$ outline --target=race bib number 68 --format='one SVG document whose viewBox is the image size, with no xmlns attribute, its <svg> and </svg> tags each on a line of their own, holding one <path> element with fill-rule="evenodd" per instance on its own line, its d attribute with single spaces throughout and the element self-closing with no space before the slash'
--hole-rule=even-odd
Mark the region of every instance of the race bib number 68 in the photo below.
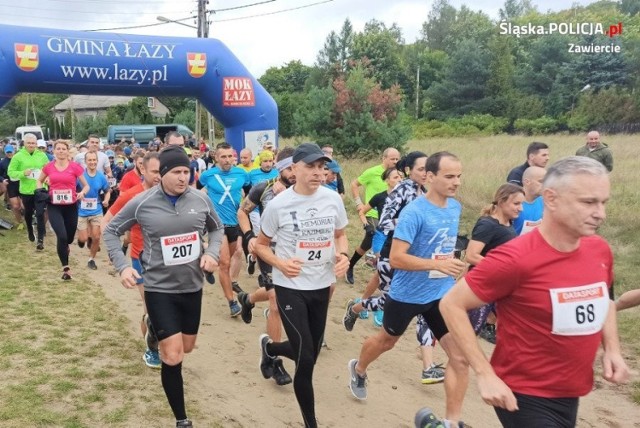
<svg viewBox="0 0 640 428">
<path fill-rule="evenodd" d="M 558 335 L 565 335 L 570 336 L 595 334 L 601 330 L 607 316 L 610 304 L 607 285 L 603 282 L 577 287 L 550 289 L 550 293 L 553 315 L 552 333 Z"/>
</svg>

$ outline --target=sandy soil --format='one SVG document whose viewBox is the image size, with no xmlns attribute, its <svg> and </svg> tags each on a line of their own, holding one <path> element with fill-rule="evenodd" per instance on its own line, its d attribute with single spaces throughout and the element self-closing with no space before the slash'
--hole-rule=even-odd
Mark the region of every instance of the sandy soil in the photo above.
<svg viewBox="0 0 640 428">
<path fill-rule="evenodd" d="M 224 427 L 303 427 L 292 386 L 278 387 L 274 381 L 263 379 L 258 368 L 259 353 L 258 336 L 266 330 L 262 312 L 267 303 L 258 304 L 253 311 L 253 324 L 245 325 L 240 318 L 231 319 L 219 285 L 205 285 L 202 324 L 196 350 L 185 359 L 184 368 L 187 402 L 200 408 L 200 417 L 194 421 L 196 426 L 214 426 L 217 421 Z M 314 377 L 317 417 L 321 427 L 369 426 L 384 427 L 413 427 L 413 416 L 419 408 L 427 406 L 440 416 L 444 411 L 444 389 L 442 384 L 424 385 L 420 383 L 421 362 L 418 358 L 417 344 L 413 330 L 408 331 L 395 348 L 381 357 L 369 369 L 368 401 L 362 402 L 353 399 L 348 389 L 347 361 L 358 356 L 363 339 L 377 331 L 370 320 L 358 320 L 353 332 L 346 332 L 341 323 L 346 299 L 359 296 L 358 289 L 340 280 L 329 310 L 326 332 L 327 349 L 323 349 L 316 366 Z M 578 427 L 640 427 L 640 407 L 629 399 L 626 388 L 613 386 L 602 380 L 597 380 L 593 392 L 581 400 Z M 101 286 L 107 296 L 116 302 L 130 321 L 131 335 L 140 336 L 139 325 L 142 308 L 138 291 L 124 289 L 115 276 L 106 275 L 107 263 L 103 253 L 100 259 L 100 270 L 88 273 Z M 464 407 L 463 419 L 468 427 L 498 427 L 499 423 L 492 409 L 481 401 L 472 376 Z M 240 284 L 246 291 L 257 288 L 256 279 L 241 273 Z M 438 346 L 435 351 L 436 362 L 446 361 L 443 351 Z M 291 374 L 294 370 L 293 363 L 285 360 L 285 366 Z M 487 353 L 491 352 L 492 345 L 483 341 L 482 345 Z M 370 271 L 360 269 L 361 283 Z M 633 378 L 637 379 L 637 367 L 632 366 Z"/>
</svg>

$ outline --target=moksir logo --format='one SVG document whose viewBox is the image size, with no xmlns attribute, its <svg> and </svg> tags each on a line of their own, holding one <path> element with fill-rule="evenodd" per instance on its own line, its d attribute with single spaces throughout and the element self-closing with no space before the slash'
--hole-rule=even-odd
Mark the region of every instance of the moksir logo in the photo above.
<svg viewBox="0 0 640 428">
<path fill-rule="evenodd" d="M 24 71 L 29 72 L 36 70 L 39 64 L 38 45 L 33 44 L 15 43 L 15 60 L 17 67 Z"/>
</svg>

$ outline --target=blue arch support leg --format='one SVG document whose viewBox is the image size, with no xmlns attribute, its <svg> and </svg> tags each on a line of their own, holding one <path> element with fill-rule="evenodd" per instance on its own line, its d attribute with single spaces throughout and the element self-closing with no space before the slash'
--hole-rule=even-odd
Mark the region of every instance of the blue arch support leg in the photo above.
<svg viewBox="0 0 640 428">
<path fill-rule="evenodd" d="M 0 108 L 20 92 L 111 95 L 195 97 L 225 128 L 226 141 L 237 150 L 247 147 L 257 153 L 265 142 L 277 143 L 278 113 L 276 102 L 229 49 L 220 41 L 215 39 L 163 37 L 108 33 L 93 33 L 53 29 L 0 25 L 0 34 L 4 34 L 0 42 Z"/>
</svg>

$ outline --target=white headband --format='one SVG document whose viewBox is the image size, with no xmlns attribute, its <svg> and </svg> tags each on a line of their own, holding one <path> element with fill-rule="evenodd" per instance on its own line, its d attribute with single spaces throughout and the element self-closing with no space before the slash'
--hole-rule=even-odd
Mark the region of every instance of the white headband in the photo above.
<svg viewBox="0 0 640 428">
<path fill-rule="evenodd" d="M 277 162 L 275 166 L 278 171 L 280 172 L 290 167 L 293 163 L 293 158 L 291 157 L 287 157 Z"/>
</svg>

